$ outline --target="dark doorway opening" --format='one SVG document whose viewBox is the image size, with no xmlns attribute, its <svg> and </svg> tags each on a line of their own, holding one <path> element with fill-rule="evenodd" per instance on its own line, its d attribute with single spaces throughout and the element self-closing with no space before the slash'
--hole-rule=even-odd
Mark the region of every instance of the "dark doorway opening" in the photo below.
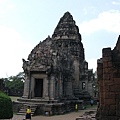
<svg viewBox="0 0 120 120">
<path fill-rule="evenodd" d="M 43 93 L 43 79 L 35 79 L 35 86 L 34 90 L 35 94 L 35 97 L 42 97 Z"/>
</svg>

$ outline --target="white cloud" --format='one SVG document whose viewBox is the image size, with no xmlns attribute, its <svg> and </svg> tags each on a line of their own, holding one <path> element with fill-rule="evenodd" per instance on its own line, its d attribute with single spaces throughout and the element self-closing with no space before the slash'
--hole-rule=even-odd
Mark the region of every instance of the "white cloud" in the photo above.
<svg viewBox="0 0 120 120">
<path fill-rule="evenodd" d="M 2 4 L 6 3 L 7 0 L 0 0 L 0 4 Z"/>
<path fill-rule="evenodd" d="M 7 77 L 13 75 L 17 75 L 18 73 L 22 71 L 22 58 L 26 58 L 27 57 L 29 53 L 32 48 L 32 45 L 31 45 L 26 42 L 25 41 L 20 35 L 20 34 L 15 31 L 14 29 L 3 26 L 0 26 L 0 57 L 1 55 L 0 64 L 0 78 L 3 77 Z"/>
<path fill-rule="evenodd" d="M 14 4 L 9 1 L 11 0 L 0 0 L 0 17 L 3 17 L 7 14 L 13 10 L 14 10 L 15 6 Z"/>
<path fill-rule="evenodd" d="M 105 30 L 111 32 L 119 33 L 120 31 L 120 11 L 116 10 L 112 10 L 104 12 L 103 12 L 98 15 L 98 17 L 89 21 L 86 21 L 79 25 L 79 27 L 80 33 L 87 34 L 97 31 L 101 30 Z"/>
<path fill-rule="evenodd" d="M 88 13 L 86 8 L 84 8 L 83 11 L 84 15 L 86 15 Z"/>
<path fill-rule="evenodd" d="M 88 60 L 87 59 L 88 64 L 88 68 L 91 69 L 93 69 L 94 73 L 97 69 L 97 59 L 93 58 Z"/>
<path fill-rule="evenodd" d="M 115 5 L 120 5 L 120 1 L 120 0 L 119 1 L 119 2 L 113 1 L 112 4 Z"/>
</svg>

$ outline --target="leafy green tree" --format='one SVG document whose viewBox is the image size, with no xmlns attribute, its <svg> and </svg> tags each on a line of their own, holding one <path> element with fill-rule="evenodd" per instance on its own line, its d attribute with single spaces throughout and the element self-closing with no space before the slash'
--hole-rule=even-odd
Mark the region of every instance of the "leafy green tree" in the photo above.
<svg viewBox="0 0 120 120">
<path fill-rule="evenodd" d="M 14 88 L 16 90 L 22 89 L 23 88 L 23 84 L 24 84 L 22 80 L 20 80 L 22 79 L 17 76 L 11 76 L 9 79 L 8 87 L 10 88 Z"/>
<path fill-rule="evenodd" d="M 14 94 L 12 93 L 16 94 L 20 94 L 21 93 L 22 94 L 23 93 L 24 83 L 24 74 L 25 73 L 21 72 L 19 73 L 15 76 L 11 76 L 8 78 L 4 78 L 5 86 L 5 87 L 9 89 L 9 94 L 11 93 Z"/>
</svg>

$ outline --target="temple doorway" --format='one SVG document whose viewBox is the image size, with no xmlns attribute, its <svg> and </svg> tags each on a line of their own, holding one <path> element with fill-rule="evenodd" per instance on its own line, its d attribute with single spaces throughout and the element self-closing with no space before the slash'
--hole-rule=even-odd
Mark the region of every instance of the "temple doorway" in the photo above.
<svg viewBox="0 0 120 120">
<path fill-rule="evenodd" d="M 43 93 L 43 79 L 35 79 L 35 88 L 34 89 L 35 97 L 42 97 Z"/>
</svg>

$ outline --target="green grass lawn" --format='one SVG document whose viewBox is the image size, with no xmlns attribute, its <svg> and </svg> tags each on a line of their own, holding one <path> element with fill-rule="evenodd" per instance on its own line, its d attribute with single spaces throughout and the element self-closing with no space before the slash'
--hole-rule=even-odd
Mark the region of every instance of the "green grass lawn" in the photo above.
<svg viewBox="0 0 120 120">
<path fill-rule="evenodd" d="M 19 98 L 21 97 L 13 96 L 8 96 L 10 97 L 12 101 L 17 101 L 18 97 Z"/>
</svg>

